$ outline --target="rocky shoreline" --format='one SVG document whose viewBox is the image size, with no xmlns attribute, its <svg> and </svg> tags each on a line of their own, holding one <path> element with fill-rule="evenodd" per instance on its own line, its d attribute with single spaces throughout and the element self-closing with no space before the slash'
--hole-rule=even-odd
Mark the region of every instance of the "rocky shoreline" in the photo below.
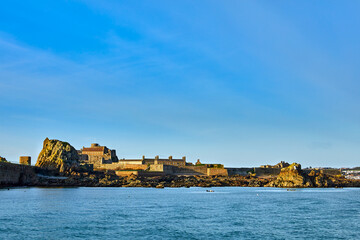
<svg viewBox="0 0 360 240">
<path fill-rule="evenodd" d="M 319 188 L 338 187 L 360 187 L 360 180 L 349 180 L 342 177 L 335 177 L 318 174 L 318 178 L 314 177 L 312 183 L 310 178 L 302 182 L 297 182 L 289 178 L 286 180 L 280 177 L 270 178 L 261 178 L 249 176 L 171 176 L 147 177 L 132 175 L 124 177 L 120 177 L 109 173 L 100 172 L 88 173 L 81 173 L 73 172 L 65 176 L 39 176 L 28 183 L 19 185 L 15 184 L 2 185 L 1 187 L 23 186 L 36 187 L 139 187 L 160 188 L 169 187 L 173 188 L 186 187 L 226 187 L 230 186 L 235 187 L 270 187 L 293 188 L 311 188 L 315 187 Z"/>
<path fill-rule="evenodd" d="M 150 187 L 154 188 L 175 187 L 223 187 L 227 186 L 242 187 L 269 187 L 292 188 L 317 188 L 340 187 L 360 187 L 360 180 L 351 180 L 346 178 L 342 175 L 327 174 L 322 170 L 317 170 L 305 171 L 301 169 L 301 165 L 296 163 L 290 164 L 286 163 L 281 165 L 280 173 L 274 176 L 258 176 L 254 173 L 249 172 L 248 175 L 184 175 L 186 176 L 169 174 L 153 176 L 132 174 L 128 176 L 123 176 L 118 174 L 113 170 L 95 171 L 80 164 L 78 155 L 75 149 L 68 143 L 56 140 L 45 139 L 42 150 L 39 155 L 37 162 L 35 166 L 12 164 L 1 158 L 0 167 L 0 187 L 21 186 L 52 187 Z"/>
</svg>

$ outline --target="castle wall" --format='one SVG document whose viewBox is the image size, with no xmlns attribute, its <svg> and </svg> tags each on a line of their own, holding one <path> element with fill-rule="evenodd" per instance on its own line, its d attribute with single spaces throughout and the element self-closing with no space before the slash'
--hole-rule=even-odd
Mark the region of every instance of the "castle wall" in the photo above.
<svg viewBox="0 0 360 240">
<path fill-rule="evenodd" d="M 91 155 L 87 155 L 87 161 L 84 161 L 89 164 L 93 164 L 95 169 L 100 167 L 103 163 L 103 159 L 102 156 Z"/>
<path fill-rule="evenodd" d="M 254 168 L 224 168 L 228 171 L 228 175 L 230 176 L 234 175 L 238 175 L 247 176 L 249 173 L 250 172 L 254 171 Z"/>
<path fill-rule="evenodd" d="M 228 171 L 226 169 L 222 168 L 208 168 L 207 171 L 207 175 L 210 176 L 218 175 L 221 176 L 228 176 Z"/>
<path fill-rule="evenodd" d="M 150 171 L 164 171 L 164 165 L 162 164 L 151 164 L 150 167 Z"/>
<path fill-rule="evenodd" d="M 32 166 L 15 164 L 11 163 L 0 163 L 0 186 L 22 185 L 30 185 L 34 183 L 37 177 L 35 171 L 36 167 Z"/>
<path fill-rule="evenodd" d="M 173 174 L 176 175 L 207 175 L 207 167 L 205 166 L 183 166 L 181 167 L 173 167 Z"/>
<path fill-rule="evenodd" d="M 208 168 L 205 166 L 177 166 L 158 164 L 151 164 L 150 167 L 150 172 L 161 172 L 168 175 L 207 175 L 208 173 Z"/>
<path fill-rule="evenodd" d="M 127 169 L 136 170 L 144 170 L 148 168 L 148 166 L 147 165 L 135 164 L 131 164 L 123 163 L 120 161 L 115 163 L 109 164 L 102 164 L 98 166 L 95 167 L 95 164 L 94 167 L 95 170 L 101 170 L 99 169 L 106 170 L 123 170 Z"/>
<path fill-rule="evenodd" d="M 261 168 L 226 168 L 229 176 L 235 175 L 239 175 L 246 176 L 250 174 L 248 173 L 256 173 L 256 176 L 276 176 L 280 173 L 281 169 L 282 168 L 263 168 L 259 167 Z"/>
<path fill-rule="evenodd" d="M 173 160 L 167 159 L 157 159 L 157 164 L 171 165 L 174 166 L 185 166 L 185 161 L 181 159 L 171 159 Z"/>
<path fill-rule="evenodd" d="M 160 164 L 176 166 L 185 166 L 186 164 L 186 158 L 180 159 L 172 159 L 172 157 L 171 157 L 168 159 L 160 159 L 157 157 L 153 158 L 143 158 L 143 164 Z"/>
<path fill-rule="evenodd" d="M 116 155 L 116 150 L 111 150 L 110 153 L 110 158 L 112 162 L 118 162 L 118 159 Z"/>
<path fill-rule="evenodd" d="M 153 172 L 162 172 L 166 174 L 172 174 L 174 173 L 174 169 L 177 169 L 174 167 L 169 165 L 157 164 L 151 164 L 150 167 L 150 171 Z"/>
<path fill-rule="evenodd" d="M 122 159 L 118 161 L 120 162 L 118 163 L 126 164 L 130 164 L 139 165 L 144 164 L 144 161 L 141 159 Z"/>
<path fill-rule="evenodd" d="M 93 158 L 90 156 L 88 162 L 94 164 L 94 169 L 109 170 L 124 170 L 128 169 L 139 170 L 146 170 L 150 167 L 150 171 L 163 171 L 171 173 L 174 169 L 170 167 L 177 167 L 181 168 L 186 167 L 195 167 L 193 166 L 185 166 L 185 162 L 181 159 L 172 160 L 156 159 L 122 159 L 117 162 L 108 162 L 104 160 L 100 163 L 96 161 L 92 161 Z M 203 173 L 206 174 L 206 170 L 202 170 Z M 182 171 L 189 171 L 187 170 L 179 170 Z M 197 169 L 201 169 L 198 166 Z M 157 162 L 157 164 L 154 163 Z"/>
<path fill-rule="evenodd" d="M 156 159 L 150 159 L 144 158 L 143 160 L 143 164 L 154 164 L 154 160 Z"/>
</svg>

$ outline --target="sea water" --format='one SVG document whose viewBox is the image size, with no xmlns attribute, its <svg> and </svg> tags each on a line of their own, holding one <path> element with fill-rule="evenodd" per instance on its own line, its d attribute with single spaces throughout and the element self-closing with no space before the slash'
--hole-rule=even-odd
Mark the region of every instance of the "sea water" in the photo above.
<svg viewBox="0 0 360 240">
<path fill-rule="evenodd" d="M 163 189 L 145 188 L 14 188 L 0 190 L 0 239 L 187 239 L 360 239 L 360 189 L 353 188 L 335 189 L 299 189 L 293 190 L 270 188 L 220 187 L 222 188 L 210 188 L 215 192 L 207 192 L 207 188 L 167 188 Z"/>
</svg>

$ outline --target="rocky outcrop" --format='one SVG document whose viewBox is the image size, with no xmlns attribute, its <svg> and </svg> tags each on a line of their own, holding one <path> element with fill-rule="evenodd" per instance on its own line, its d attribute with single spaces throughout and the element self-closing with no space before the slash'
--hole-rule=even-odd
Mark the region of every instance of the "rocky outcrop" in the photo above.
<svg viewBox="0 0 360 240">
<path fill-rule="evenodd" d="M 6 158 L 0 156 L 0 163 L 4 162 L 8 162 L 6 159 Z"/>
<path fill-rule="evenodd" d="M 308 176 L 308 175 L 301 170 L 301 165 L 296 163 L 294 163 L 286 167 L 281 169 L 280 173 L 274 181 L 270 182 L 267 186 L 272 187 L 297 188 L 302 187 L 313 187 L 314 185 L 313 183 Z"/>
<path fill-rule="evenodd" d="M 321 170 L 313 170 L 308 174 L 301 169 L 301 164 L 294 163 L 289 166 L 281 169 L 280 173 L 277 178 L 269 182 L 269 183 L 264 186 L 267 187 L 295 188 L 320 187 L 318 188 L 335 187 L 360 187 L 360 180 L 350 180 L 341 175 L 330 175 L 326 174 Z"/>
<path fill-rule="evenodd" d="M 341 174 L 339 175 L 333 175 L 325 174 L 323 170 L 312 170 L 308 175 L 309 178 L 313 183 L 315 187 L 319 187 L 323 188 L 330 187 L 359 187 L 360 185 L 360 181 L 358 180 L 353 180 L 347 179 L 343 176 Z"/>
<path fill-rule="evenodd" d="M 35 166 L 45 169 L 58 171 L 61 173 L 66 173 L 75 170 L 79 167 L 79 156 L 75 148 L 68 143 L 57 140 L 50 140 L 46 138 L 43 144 L 43 148 L 38 157 L 37 162 Z"/>
<path fill-rule="evenodd" d="M 135 175 L 125 176 L 117 176 L 114 171 L 108 171 L 102 172 L 98 171 L 86 172 L 79 172 L 75 171 L 67 172 L 66 176 L 53 176 L 50 171 L 31 166 L 7 163 L 0 163 L 0 187 L 15 186 L 32 186 L 55 187 L 77 186 L 96 187 L 150 187 L 154 188 L 181 187 L 218 187 L 227 186 L 250 187 L 260 187 L 269 186 L 277 179 L 269 178 L 262 178 L 247 176 L 176 176 L 172 175 L 151 177 Z M 360 180 L 350 180 L 339 176 L 333 177 L 329 177 L 319 172 L 314 172 L 315 175 L 311 177 L 316 183 L 315 187 L 360 187 Z M 286 186 L 283 184 L 277 186 Z"/>
</svg>

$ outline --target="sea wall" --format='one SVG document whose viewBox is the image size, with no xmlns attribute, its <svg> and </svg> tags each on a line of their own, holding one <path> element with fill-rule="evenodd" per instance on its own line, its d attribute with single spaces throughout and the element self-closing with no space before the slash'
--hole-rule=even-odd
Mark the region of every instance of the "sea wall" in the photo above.
<svg viewBox="0 0 360 240">
<path fill-rule="evenodd" d="M 207 166 L 175 166 L 159 164 L 151 164 L 150 167 L 150 172 L 163 172 L 164 174 L 171 175 L 207 175 L 208 171 L 206 170 L 208 169 Z"/>
<path fill-rule="evenodd" d="M 222 176 L 228 176 L 228 171 L 226 169 L 222 168 L 208 168 L 207 171 L 207 175 L 210 176 L 217 176 L 215 175 Z"/>
<path fill-rule="evenodd" d="M 176 167 L 168 165 L 158 164 L 151 164 L 150 167 L 150 171 L 153 172 L 164 172 L 166 174 L 172 174 L 174 173 L 174 169 L 176 169 Z"/>
<path fill-rule="evenodd" d="M 15 164 L 11 163 L 0 163 L 0 186 L 24 185 L 30 185 L 34 184 L 37 178 L 36 171 L 36 167 L 32 166 Z"/>
<path fill-rule="evenodd" d="M 174 167 L 173 172 L 176 175 L 207 175 L 207 166 L 184 166 L 180 167 Z"/>
<path fill-rule="evenodd" d="M 246 176 L 249 175 L 249 172 L 253 172 L 254 170 L 254 168 L 225 168 L 228 172 L 228 174 L 229 176 L 236 175 Z"/>
<path fill-rule="evenodd" d="M 125 169 L 132 170 L 144 170 L 148 168 L 148 166 L 146 165 L 135 164 L 131 164 L 118 162 L 117 163 L 107 164 L 103 164 L 97 168 L 94 167 L 95 170 L 127 170 Z"/>
</svg>

